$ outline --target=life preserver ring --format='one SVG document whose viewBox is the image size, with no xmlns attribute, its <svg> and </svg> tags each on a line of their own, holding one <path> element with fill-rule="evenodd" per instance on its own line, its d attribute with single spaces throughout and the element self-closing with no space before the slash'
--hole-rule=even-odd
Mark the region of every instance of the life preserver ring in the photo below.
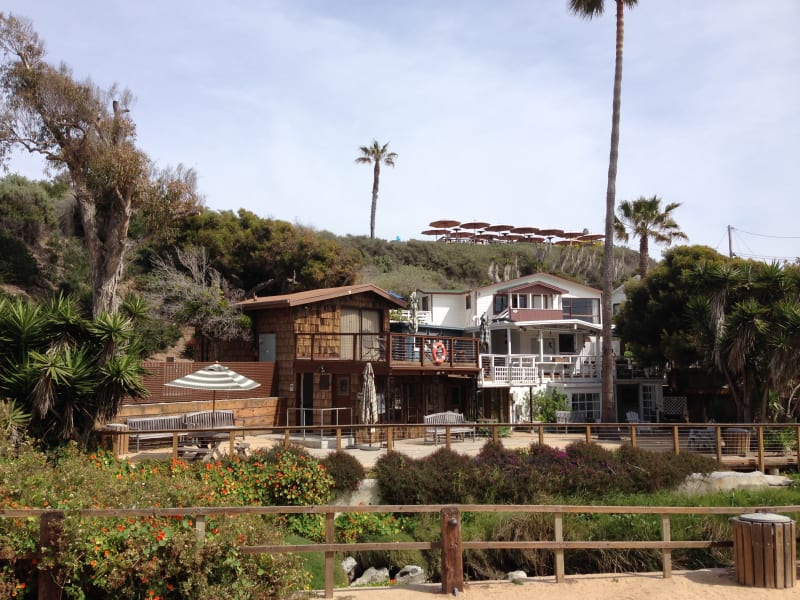
<svg viewBox="0 0 800 600">
<path fill-rule="evenodd" d="M 432 361 L 436 366 L 440 365 L 444 363 L 447 357 L 447 351 L 445 345 L 440 341 L 438 341 L 433 344 L 431 349 L 432 357 Z"/>
</svg>

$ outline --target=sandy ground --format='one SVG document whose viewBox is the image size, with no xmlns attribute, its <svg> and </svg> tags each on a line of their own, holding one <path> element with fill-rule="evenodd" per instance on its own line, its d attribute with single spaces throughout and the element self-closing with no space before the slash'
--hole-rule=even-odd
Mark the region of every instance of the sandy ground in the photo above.
<svg viewBox="0 0 800 600">
<path fill-rule="evenodd" d="M 475 582 L 467 584 L 466 588 L 458 597 L 473 600 L 513 600 L 517 598 L 529 598 L 537 600 L 564 600 L 570 598 L 601 600 L 711 600 L 719 599 L 732 600 L 777 600 L 800 597 L 799 588 L 771 589 L 748 587 L 737 584 L 733 569 L 707 569 L 696 571 L 674 571 L 671 579 L 664 579 L 660 573 L 632 574 L 611 574 L 568 576 L 564 583 L 556 583 L 554 578 L 530 578 L 519 584 L 507 582 Z M 443 597 L 439 583 L 388 588 L 336 589 L 333 597 L 337 600 L 423 600 L 427 598 Z"/>
</svg>

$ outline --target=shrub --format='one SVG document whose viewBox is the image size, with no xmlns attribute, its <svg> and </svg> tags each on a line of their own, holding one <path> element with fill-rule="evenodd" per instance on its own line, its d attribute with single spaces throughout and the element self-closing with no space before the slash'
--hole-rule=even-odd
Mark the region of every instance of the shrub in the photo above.
<svg viewBox="0 0 800 600">
<path fill-rule="evenodd" d="M 418 478 L 419 462 L 401 453 L 394 452 L 385 454 L 378 459 L 373 470 L 375 478 L 379 488 L 382 501 L 388 504 L 422 504 L 427 500 L 418 484 Z"/>
<path fill-rule="evenodd" d="M 452 503 L 470 503 L 475 496 L 474 491 L 475 481 L 474 470 L 472 460 L 469 456 L 460 454 L 442 447 L 430 455 L 419 460 L 419 468 L 417 474 L 417 483 L 425 503 L 435 504 Z"/>
<path fill-rule="evenodd" d="M 338 450 L 324 457 L 319 463 L 327 470 L 328 475 L 332 478 L 335 491 L 340 494 L 357 490 L 361 481 L 365 478 L 366 474 L 365 470 L 361 463 L 354 457 L 350 454 L 342 450 Z"/>
</svg>

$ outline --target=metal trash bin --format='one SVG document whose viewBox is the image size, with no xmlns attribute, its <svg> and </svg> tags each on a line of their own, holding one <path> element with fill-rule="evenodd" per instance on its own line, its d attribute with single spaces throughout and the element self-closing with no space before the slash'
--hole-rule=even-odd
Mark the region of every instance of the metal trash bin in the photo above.
<svg viewBox="0 0 800 600">
<path fill-rule="evenodd" d="M 722 432 L 722 436 L 724 444 L 723 454 L 745 455 L 749 452 L 750 446 L 750 430 L 742 428 L 725 428 Z"/>
<path fill-rule="evenodd" d="M 732 518 L 734 541 L 734 557 L 737 583 L 749 586 L 768 588 L 790 588 L 796 585 L 796 528 L 795 521 L 786 516 L 769 513 L 751 513 Z"/>
</svg>

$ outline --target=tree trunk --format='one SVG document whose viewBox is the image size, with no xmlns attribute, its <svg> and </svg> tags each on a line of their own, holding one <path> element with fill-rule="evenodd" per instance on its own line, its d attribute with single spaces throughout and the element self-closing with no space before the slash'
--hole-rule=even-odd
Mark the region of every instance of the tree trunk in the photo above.
<svg viewBox="0 0 800 600">
<path fill-rule="evenodd" d="M 612 321 L 613 267 L 613 245 L 616 190 L 616 178 L 618 158 L 623 50 L 624 34 L 624 8 L 622 0 L 616 0 L 616 52 L 612 108 L 612 125 L 606 201 L 605 230 L 605 237 L 603 263 L 602 329 L 602 421 L 607 422 L 616 421 L 614 397 L 615 362 L 612 345 Z"/>
<path fill-rule="evenodd" d="M 646 277 L 649 265 L 649 239 L 647 235 L 644 234 L 640 236 L 639 249 L 639 273 L 642 278 Z"/>
<path fill-rule="evenodd" d="M 376 158 L 375 160 L 371 207 L 370 228 L 370 239 L 375 239 L 375 231 L 376 209 L 378 195 L 380 171 L 380 161 Z"/>
</svg>

